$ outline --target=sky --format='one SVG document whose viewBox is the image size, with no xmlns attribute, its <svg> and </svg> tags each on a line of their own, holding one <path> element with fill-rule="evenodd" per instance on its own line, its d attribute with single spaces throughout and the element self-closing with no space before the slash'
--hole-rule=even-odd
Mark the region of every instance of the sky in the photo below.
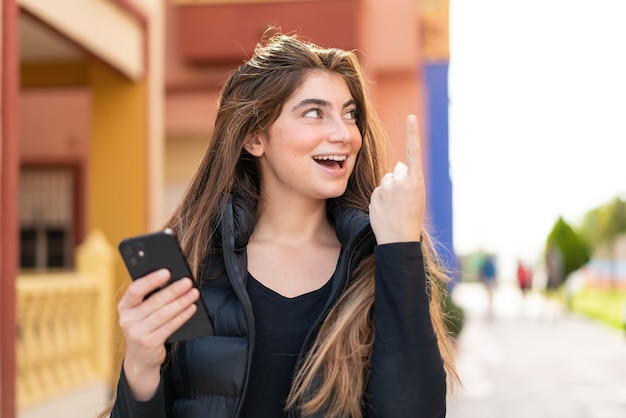
<svg viewBox="0 0 626 418">
<path fill-rule="evenodd" d="M 580 224 L 585 213 L 617 197 L 626 198 L 626 0 L 450 0 L 450 53 L 449 86 L 450 172 L 453 190 L 453 220 L 455 253 L 461 255 L 480 250 L 497 254 L 504 274 L 511 274 L 517 258 L 533 263 L 540 260 L 547 235 L 560 215 L 573 226 Z"/>
</svg>

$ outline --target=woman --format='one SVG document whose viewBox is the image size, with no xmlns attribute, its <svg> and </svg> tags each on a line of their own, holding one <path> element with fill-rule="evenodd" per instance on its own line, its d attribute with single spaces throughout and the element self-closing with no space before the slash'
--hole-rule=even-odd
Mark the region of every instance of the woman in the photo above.
<svg viewBox="0 0 626 418">
<path fill-rule="evenodd" d="M 144 296 L 163 285 L 170 275 L 160 270 L 132 283 L 118 305 L 120 324 L 128 344 L 111 416 L 126 417 L 441 417 L 445 416 L 446 376 L 457 379 L 439 304 L 446 279 L 423 225 L 425 197 L 416 117 L 407 118 L 407 165 L 400 163 L 386 175 L 383 131 L 365 94 L 364 77 L 354 53 L 335 49 L 324 49 L 278 33 L 257 47 L 254 56 L 234 72 L 223 88 L 214 130 L 202 163 L 182 201 L 166 225 L 175 231 L 198 281 L 199 292 L 187 278 L 163 289 L 144 301 Z M 166 346 L 166 338 L 193 314 L 197 297 L 203 297 L 214 323 L 215 334 Z"/>
</svg>

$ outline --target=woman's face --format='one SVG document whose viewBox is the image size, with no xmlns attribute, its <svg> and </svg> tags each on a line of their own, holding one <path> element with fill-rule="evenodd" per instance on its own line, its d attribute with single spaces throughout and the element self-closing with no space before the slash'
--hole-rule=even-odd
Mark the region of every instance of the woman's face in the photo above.
<svg viewBox="0 0 626 418">
<path fill-rule="evenodd" d="M 259 158 L 262 171 L 262 192 L 267 197 L 295 194 L 310 199 L 326 199 L 341 196 L 345 191 L 349 177 L 353 170 L 357 156 L 362 144 L 362 138 L 356 123 L 356 105 L 344 79 L 338 74 L 320 71 L 314 71 L 305 76 L 303 83 L 284 104 L 280 115 L 267 132 L 256 137 L 246 145 L 247 150 Z"/>
</svg>

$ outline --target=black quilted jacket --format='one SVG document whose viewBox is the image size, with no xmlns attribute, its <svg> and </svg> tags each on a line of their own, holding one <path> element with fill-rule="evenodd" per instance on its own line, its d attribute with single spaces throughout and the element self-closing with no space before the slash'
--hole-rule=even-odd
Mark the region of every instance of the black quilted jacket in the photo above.
<svg viewBox="0 0 626 418">
<path fill-rule="evenodd" d="M 338 237 L 343 248 L 342 257 L 338 265 L 338 280 L 334 281 L 325 312 L 345 289 L 351 272 L 363 257 L 374 252 L 376 263 L 376 294 L 374 313 L 376 333 L 372 357 L 372 367 L 365 400 L 364 416 L 369 417 L 401 418 L 406 417 L 429 418 L 445 417 L 446 377 L 429 314 L 423 260 L 419 243 L 401 243 L 375 246 L 375 239 L 366 213 L 355 209 L 335 209 L 329 209 L 329 216 L 335 224 Z M 202 280 L 201 293 L 214 322 L 215 335 L 179 343 L 172 360 L 163 366 L 161 387 L 152 400 L 142 402 L 132 399 L 122 373 L 118 386 L 112 418 L 238 418 L 245 393 L 255 338 L 254 318 L 246 289 L 247 266 L 246 245 L 252 231 L 253 211 L 230 201 L 221 222 L 221 252 L 209 257 L 203 267 L 203 278 L 217 276 L 217 280 Z M 317 324 L 313 324 L 307 340 L 311 343 Z M 298 413 L 291 411 L 289 417 L 301 417 Z"/>
</svg>

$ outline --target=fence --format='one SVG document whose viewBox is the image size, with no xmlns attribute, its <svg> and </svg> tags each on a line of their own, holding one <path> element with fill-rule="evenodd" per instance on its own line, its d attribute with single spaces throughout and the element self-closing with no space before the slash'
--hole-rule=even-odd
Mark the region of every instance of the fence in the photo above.
<svg viewBox="0 0 626 418">
<path fill-rule="evenodd" d="M 112 367 L 111 341 L 113 329 L 112 297 L 114 278 L 114 252 L 101 232 L 94 230 L 76 252 L 77 268 L 75 272 L 19 274 L 16 285 L 18 330 L 16 353 L 17 362 L 16 403 L 19 410 L 53 399 L 96 380 L 109 379 Z"/>
</svg>

